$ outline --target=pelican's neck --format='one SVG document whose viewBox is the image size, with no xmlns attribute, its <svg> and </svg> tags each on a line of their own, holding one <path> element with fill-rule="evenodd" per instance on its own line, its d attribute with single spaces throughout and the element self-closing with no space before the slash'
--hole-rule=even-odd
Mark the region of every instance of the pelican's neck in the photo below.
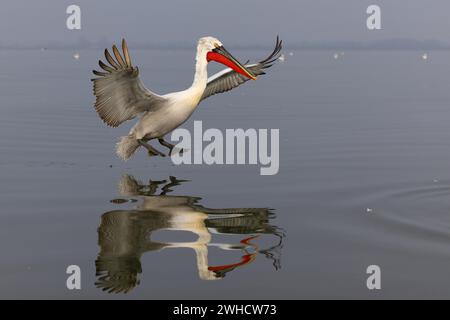
<svg viewBox="0 0 450 320">
<path fill-rule="evenodd" d="M 206 58 L 207 52 L 199 46 L 197 50 L 196 59 L 195 72 L 194 79 L 192 85 L 188 89 L 178 92 L 178 97 L 183 100 L 183 106 L 192 110 L 192 112 L 199 103 L 204 92 L 207 84 L 207 63 L 208 63 Z"/>
<path fill-rule="evenodd" d="M 202 48 L 198 48 L 197 51 L 196 59 L 195 72 L 194 79 L 191 88 L 192 89 L 201 91 L 203 93 L 206 87 L 208 75 L 207 74 L 207 65 L 208 63 L 206 57 L 206 52 Z"/>
</svg>

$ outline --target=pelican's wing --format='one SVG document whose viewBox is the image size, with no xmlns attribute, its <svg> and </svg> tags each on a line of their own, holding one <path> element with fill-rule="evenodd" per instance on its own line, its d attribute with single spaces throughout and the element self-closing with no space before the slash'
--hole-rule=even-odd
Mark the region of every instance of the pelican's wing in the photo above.
<svg viewBox="0 0 450 320">
<path fill-rule="evenodd" d="M 207 86 L 202 96 L 201 101 L 213 95 L 231 90 L 237 87 L 245 82 L 250 79 L 242 75 L 229 68 L 227 68 L 219 72 L 208 78 Z M 271 67 L 274 62 L 279 58 L 282 46 L 282 42 L 277 35 L 275 50 L 267 57 L 267 58 L 255 64 L 246 64 L 245 67 L 249 70 L 256 76 L 265 74 L 264 69 Z"/>
<path fill-rule="evenodd" d="M 96 97 L 95 106 L 96 111 L 104 122 L 110 126 L 116 127 L 125 121 L 133 118 L 137 115 L 145 111 L 154 110 L 162 106 L 165 98 L 153 93 L 144 86 L 139 77 L 139 71 L 137 67 L 133 67 L 131 61 L 125 40 L 123 38 L 122 42 L 123 58 L 115 44 L 112 48 L 115 59 L 105 48 L 105 57 L 109 65 L 106 64 L 100 60 L 99 63 L 104 72 L 93 70 L 93 73 L 99 77 L 92 79 L 94 93 Z"/>
</svg>

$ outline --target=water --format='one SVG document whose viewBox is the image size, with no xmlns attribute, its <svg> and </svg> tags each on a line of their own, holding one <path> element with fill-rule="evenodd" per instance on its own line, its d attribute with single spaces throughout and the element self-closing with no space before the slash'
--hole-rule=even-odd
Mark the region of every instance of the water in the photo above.
<svg viewBox="0 0 450 320">
<path fill-rule="evenodd" d="M 450 139 L 448 102 L 450 98 L 450 52 L 430 52 L 425 62 L 419 52 L 348 52 L 337 60 L 330 51 L 297 51 L 269 71 L 267 75 L 230 93 L 211 97 L 201 105 L 184 127 L 192 130 L 193 120 L 201 120 L 206 128 L 280 128 L 280 173 L 274 176 L 259 176 L 259 166 L 175 166 L 166 158 L 148 158 L 143 151 L 125 164 L 114 156 L 114 139 L 130 130 L 131 122 L 117 129 L 106 128 L 92 109 L 91 71 L 102 50 L 78 50 L 78 60 L 70 50 L 0 51 L 0 137 L 0 253 L 0 298 L 194 298 L 444 298 L 450 295 L 450 281 L 447 276 L 450 265 Z M 193 51 L 132 50 L 134 61 L 139 66 L 144 83 L 158 93 L 179 90 L 190 85 L 193 69 Z M 66 267 L 73 264 L 80 266 L 82 273 L 82 291 L 66 290 Z M 366 268 L 373 264 L 381 266 L 382 291 L 369 291 L 366 286 Z M 240 58 L 264 57 L 266 51 L 232 51 Z"/>
</svg>

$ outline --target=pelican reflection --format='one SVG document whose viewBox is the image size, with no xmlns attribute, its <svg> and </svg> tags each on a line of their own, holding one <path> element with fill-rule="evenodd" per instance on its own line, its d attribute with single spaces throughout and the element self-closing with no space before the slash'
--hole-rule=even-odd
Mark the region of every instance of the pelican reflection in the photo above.
<svg viewBox="0 0 450 320">
<path fill-rule="evenodd" d="M 231 208 L 211 209 L 198 204 L 201 198 L 189 196 L 180 196 L 166 195 L 176 186 L 186 181 L 171 177 L 167 180 L 159 181 L 150 181 L 147 185 L 128 175 L 124 175 L 119 182 L 119 194 L 129 199 L 113 199 L 113 203 L 132 202 L 135 208 L 129 210 L 116 210 L 103 213 L 98 231 L 100 252 L 96 261 L 97 287 L 109 292 L 127 292 L 139 284 L 138 274 L 143 273 L 140 258 L 146 252 L 174 248 L 188 248 L 194 250 L 199 277 L 203 280 L 223 279 L 227 273 L 250 263 L 256 259 L 258 255 L 263 255 L 271 261 L 275 269 L 279 269 L 282 244 L 284 235 L 280 228 L 269 224 L 275 214 L 268 208 Z M 159 242 L 152 239 L 152 234 L 160 230 L 173 231 L 189 231 L 198 236 L 194 242 Z M 225 251 L 239 251 L 241 257 L 226 264 L 214 266 L 209 264 L 208 251 L 212 246 Z M 234 243 L 221 243 L 212 241 L 214 234 L 233 236 Z M 258 244 L 259 236 L 271 235 L 269 248 L 260 248 Z M 236 236 L 240 237 L 239 241 L 234 240 Z"/>
</svg>

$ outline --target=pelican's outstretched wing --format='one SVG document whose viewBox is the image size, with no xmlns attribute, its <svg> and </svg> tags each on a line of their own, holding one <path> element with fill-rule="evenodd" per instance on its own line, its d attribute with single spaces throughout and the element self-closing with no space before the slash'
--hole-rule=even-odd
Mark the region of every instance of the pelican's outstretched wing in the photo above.
<svg viewBox="0 0 450 320">
<path fill-rule="evenodd" d="M 207 86 L 202 96 L 201 101 L 213 95 L 231 90 L 250 79 L 240 74 L 229 68 L 227 68 L 219 72 L 208 78 Z M 280 57 L 280 53 L 282 46 L 282 40 L 277 36 L 275 49 L 267 58 L 255 64 L 247 64 L 244 66 L 248 69 L 256 76 L 265 74 L 264 69 L 271 67 L 274 62 Z"/>
<path fill-rule="evenodd" d="M 116 61 L 105 48 L 105 56 L 110 65 L 106 64 L 100 60 L 99 63 L 104 72 L 93 70 L 93 73 L 99 77 L 90 80 L 94 81 L 93 88 L 96 99 L 94 107 L 103 121 L 110 126 L 116 127 L 125 121 L 133 118 L 137 115 L 145 111 L 154 110 L 162 106 L 165 102 L 165 98 L 153 93 L 144 86 L 139 77 L 139 71 L 137 67 L 133 67 L 125 40 L 123 38 L 122 42 L 123 58 L 115 45 L 112 48 Z"/>
</svg>

